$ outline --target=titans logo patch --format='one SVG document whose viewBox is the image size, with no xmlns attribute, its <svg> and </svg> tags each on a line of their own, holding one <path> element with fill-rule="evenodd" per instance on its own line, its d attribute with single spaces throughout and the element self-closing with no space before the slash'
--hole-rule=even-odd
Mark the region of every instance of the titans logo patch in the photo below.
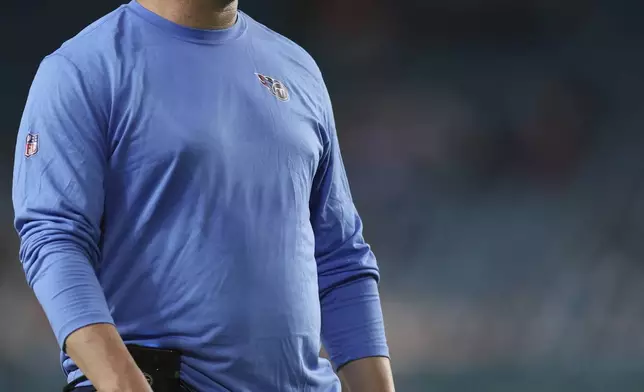
<svg viewBox="0 0 644 392">
<path fill-rule="evenodd" d="M 280 81 L 271 77 L 256 73 L 256 77 L 257 76 L 261 84 L 265 86 L 273 95 L 281 101 L 285 102 L 289 100 L 289 92 L 286 86 Z"/>
</svg>

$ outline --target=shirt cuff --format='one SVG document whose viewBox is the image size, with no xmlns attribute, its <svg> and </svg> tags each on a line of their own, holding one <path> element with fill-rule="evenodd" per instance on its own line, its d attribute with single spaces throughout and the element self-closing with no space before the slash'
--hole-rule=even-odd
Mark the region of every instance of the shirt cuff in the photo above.
<svg viewBox="0 0 644 392">
<path fill-rule="evenodd" d="M 336 370 L 349 362 L 368 357 L 389 357 L 389 351 L 386 339 L 383 317 L 377 283 L 373 277 L 365 277 L 334 288 L 322 301 L 322 338 L 324 346 L 329 355 Z"/>
<path fill-rule="evenodd" d="M 50 322 L 60 348 L 64 350 L 65 339 L 75 331 L 89 325 L 102 323 L 115 324 L 107 305 L 103 291 L 93 269 L 85 257 L 75 252 L 62 252 L 49 255 L 45 261 L 47 266 L 33 283 L 33 289 Z"/>
</svg>

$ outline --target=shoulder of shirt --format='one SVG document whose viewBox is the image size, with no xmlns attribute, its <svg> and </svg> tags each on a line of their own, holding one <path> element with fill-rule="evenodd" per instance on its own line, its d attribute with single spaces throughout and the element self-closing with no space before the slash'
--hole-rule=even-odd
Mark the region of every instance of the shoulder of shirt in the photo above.
<svg viewBox="0 0 644 392">
<path fill-rule="evenodd" d="M 298 61 L 318 82 L 323 84 L 323 78 L 319 66 L 312 56 L 303 48 L 295 42 L 271 29 L 244 13 L 244 16 L 247 18 L 248 24 L 254 39 L 265 41 L 273 46 L 277 45 L 279 49 L 287 53 Z"/>
<path fill-rule="evenodd" d="M 93 68 L 92 65 L 97 65 L 101 62 L 95 61 L 104 56 L 104 45 L 109 44 L 114 42 L 114 35 L 118 28 L 118 22 L 124 11 L 126 5 L 123 5 L 87 26 L 76 35 L 63 43 L 57 50 L 45 57 L 47 58 L 58 56 L 63 57 L 80 69 L 87 70 Z"/>
</svg>

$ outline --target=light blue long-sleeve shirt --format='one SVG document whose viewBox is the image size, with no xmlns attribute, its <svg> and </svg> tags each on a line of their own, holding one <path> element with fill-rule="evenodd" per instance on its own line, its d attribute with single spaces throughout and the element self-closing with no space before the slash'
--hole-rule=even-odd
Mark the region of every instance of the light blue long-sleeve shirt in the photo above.
<svg viewBox="0 0 644 392">
<path fill-rule="evenodd" d="M 322 341 L 336 367 L 363 357 L 388 355 L 377 285 L 379 277 L 375 258 L 362 236 L 362 224 L 353 204 L 339 149 L 330 100 L 317 65 L 304 50 L 240 12 L 235 26 L 214 32 L 178 26 L 131 1 L 90 26 L 42 62 L 32 86 L 19 131 L 15 160 L 13 196 L 17 229 L 21 239 L 20 255 L 28 281 L 46 312 L 61 348 L 71 332 L 94 323 L 114 323 L 125 342 L 182 350 L 182 378 L 199 391 L 341 391 L 331 363 L 318 357 Z M 63 352 L 63 366 L 71 382 L 82 374 Z"/>
</svg>

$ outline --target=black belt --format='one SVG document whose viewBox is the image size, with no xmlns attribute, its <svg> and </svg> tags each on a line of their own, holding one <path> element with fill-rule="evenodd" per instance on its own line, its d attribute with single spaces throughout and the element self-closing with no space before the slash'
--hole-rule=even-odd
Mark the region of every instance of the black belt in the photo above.
<svg viewBox="0 0 644 392">
<path fill-rule="evenodd" d="M 128 350 L 138 366 L 155 392 L 178 392 L 180 391 L 193 392 L 193 390 L 180 380 L 180 372 L 181 356 L 179 352 L 175 350 L 159 349 L 133 345 L 127 345 Z M 88 381 L 87 376 L 82 376 L 63 387 L 63 392 L 71 392 L 81 383 Z"/>
</svg>

